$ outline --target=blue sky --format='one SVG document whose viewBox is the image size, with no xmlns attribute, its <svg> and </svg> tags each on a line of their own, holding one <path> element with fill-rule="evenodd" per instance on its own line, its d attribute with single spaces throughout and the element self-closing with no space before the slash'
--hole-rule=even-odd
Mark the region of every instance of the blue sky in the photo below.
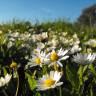
<svg viewBox="0 0 96 96">
<path fill-rule="evenodd" d="M 77 20 L 75 19 L 81 14 L 82 10 L 83 9 L 93 4 L 96 4 L 96 0 L 0 0 L 0 22 L 6 22 L 12 20 L 14 18 L 22 20 L 30 20 L 34 21 L 37 20 L 41 21 L 52 20 L 59 18 L 63 18 L 68 19 L 71 21 Z"/>
</svg>

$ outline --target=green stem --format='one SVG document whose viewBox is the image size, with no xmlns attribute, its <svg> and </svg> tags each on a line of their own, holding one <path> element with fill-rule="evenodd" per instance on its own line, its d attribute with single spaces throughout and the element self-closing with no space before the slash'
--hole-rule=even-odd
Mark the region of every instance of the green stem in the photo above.
<svg viewBox="0 0 96 96">
<path fill-rule="evenodd" d="M 92 86 L 91 84 L 90 95 L 91 96 L 93 96 Z"/>
<path fill-rule="evenodd" d="M 18 96 L 18 92 L 19 86 L 19 75 L 18 77 L 17 84 L 17 88 L 15 96 Z"/>
<path fill-rule="evenodd" d="M 5 90 L 3 88 L 2 91 L 3 92 L 5 96 L 8 96 Z"/>
<path fill-rule="evenodd" d="M 59 88 L 59 96 L 63 96 L 62 95 L 61 85 Z"/>
</svg>

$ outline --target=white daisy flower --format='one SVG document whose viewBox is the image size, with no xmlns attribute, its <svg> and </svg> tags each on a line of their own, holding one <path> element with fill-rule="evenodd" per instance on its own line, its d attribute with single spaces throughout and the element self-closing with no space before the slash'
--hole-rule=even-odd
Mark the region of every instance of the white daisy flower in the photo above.
<svg viewBox="0 0 96 96">
<path fill-rule="evenodd" d="M 96 54 L 90 54 L 92 53 L 88 54 L 84 54 L 78 53 L 78 54 L 73 56 L 73 61 L 79 64 L 81 64 L 85 65 L 86 64 L 90 64 L 95 60 Z"/>
<path fill-rule="evenodd" d="M 6 85 L 11 79 L 11 75 L 7 74 L 5 77 L 5 79 Z"/>
<path fill-rule="evenodd" d="M 71 54 L 75 54 L 73 53 L 77 52 L 81 51 L 81 47 L 78 46 L 80 45 L 73 45 L 73 46 L 70 51 Z"/>
<path fill-rule="evenodd" d="M 91 47 L 96 47 L 96 39 L 91 39 L 84 43 L 85 45 L 89 45 Z"/>
<path fill-rule="evenodd" d="M 0 87 L 4 86 L 9 83 L 9 82 L 11 79 L 11 75 L 7 74 L 5 77 L 1 77 L 0 80 Z"/>
<path fill-rule="evenodd" d="M 2 76 L 0 79 L 0 87 L 4 86 L 5 84 L 5 80 Z"/>
<path fill-rule="evenodd" d="M 38 48 L 41 49 L 45 48 L 45 44 L 41 42 L 38 42 L 36 43 Z"/>
<path fill-rule="evenodd" d="M 37 50 L 34 51 L 36 52 L 33 52 L 31 60 L 30 58 L 29 61 L 27 65 L 26 64 L 26 69 L 29 65 L 30 67 L 37 66 L 43 67 L 41 66 L 49 63 L 49 59 L 47 59 L 47 54 L 46 56 L 45 52 L 41 51 L 41 53 L 39 49 Z"/>
<path fill-rule="evenodd" d="M 49 53 L 50 62 L 51 61 L 53 65 L 54 63 L 60 65 L 62 67 L 63 67 L 62 63 L 59 61 L 63 60 L 67 60 L 65 59 L 69 58 L 69 56 L 65 54 L 69 53 L 68 52 L 68 50 L 66 50 L 64 51 L 61 47 L 60 51 L 59 49 L 57 53 L 54 49 L 51 53 Z"/>
<path fill-rule="evenodd" d="M 41 90 L 41 91 L 49 89 L 54 88 L 57 86 L 59 86 L 63 84 L 63 82 L 59 82 L 60 78 L 61 78 L 62 74 L 61 72 L 54 71 L 50 71 L 50 74 L 43 75 L 43 77 L 38 80 L 37 83 L 37 90 Z"/>
</svg>

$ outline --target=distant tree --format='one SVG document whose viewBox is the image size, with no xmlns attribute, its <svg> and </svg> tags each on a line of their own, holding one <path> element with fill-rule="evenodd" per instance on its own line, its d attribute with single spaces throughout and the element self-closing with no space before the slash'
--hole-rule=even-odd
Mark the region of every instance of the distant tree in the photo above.
<svg viewBox="0 0 96 96">
<path fill-rule="evenodd" d="M 88 7 L 83 10 L 79 18 L 77 19 L 77 23 L 81 25 L 87 25 L 93 27 L 95 26 L 96 28 L 96 4 L 93 5 Z"/>
</svg>

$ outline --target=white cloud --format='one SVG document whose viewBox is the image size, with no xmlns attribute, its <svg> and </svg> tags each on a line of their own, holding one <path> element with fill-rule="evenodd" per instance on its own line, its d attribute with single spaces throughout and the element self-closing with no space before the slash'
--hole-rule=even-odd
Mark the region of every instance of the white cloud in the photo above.
<svg viewBox="0 0 96 96">
<path fill-rule="evenodd" d="M 48 15 L 52 15 L 53 14 L 53 10 L 51 9 L 46 8 L 42 8 L 41 11 L 42 13 Z"/>
</svg>

